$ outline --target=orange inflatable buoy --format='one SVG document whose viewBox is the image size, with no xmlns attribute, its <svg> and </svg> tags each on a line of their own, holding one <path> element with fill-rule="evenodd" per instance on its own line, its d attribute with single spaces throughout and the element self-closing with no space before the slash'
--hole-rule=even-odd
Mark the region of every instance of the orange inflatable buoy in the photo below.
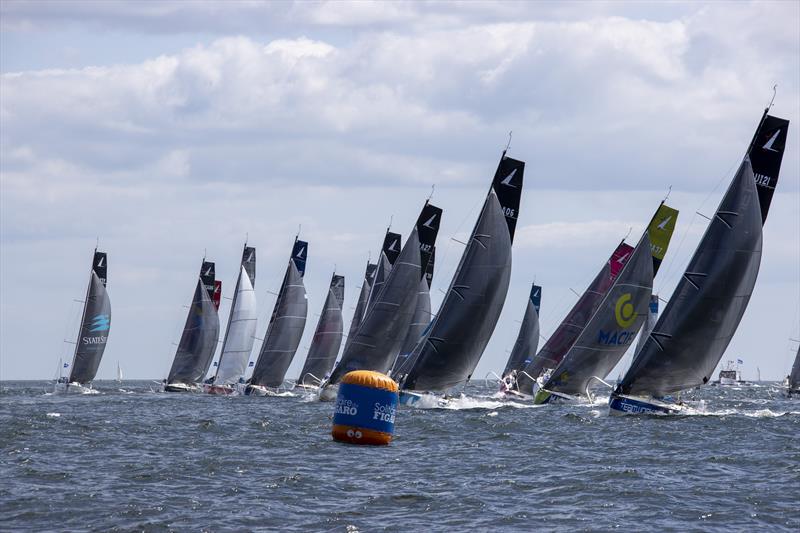
<svg viewBox="0 0 800 533">
<path fill-rule="evenodd" d="M 332 436 L 334 440 L 356 444 L 385 445 L 389 444 L 393 437 L 395 419 L 398 401 L 398 384 L 386 375 L 373 371 L 360 370 L 347 373 L 340 382 L 333 421 Z"/>
</svg>

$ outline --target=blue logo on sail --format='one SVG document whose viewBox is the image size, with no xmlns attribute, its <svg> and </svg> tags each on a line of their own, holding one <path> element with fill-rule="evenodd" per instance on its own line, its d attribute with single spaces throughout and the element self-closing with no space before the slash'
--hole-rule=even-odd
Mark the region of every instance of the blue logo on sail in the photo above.
<svg viewBox="0 0 800 533">
<path fill-rule="evenodd" d="M 105 314 L 101 314 L 94 317 L 90 326 L 89 332 L 93 332 L 108 331 L 110 328 L 110 320 L 109 315 Z"/>
</svg>

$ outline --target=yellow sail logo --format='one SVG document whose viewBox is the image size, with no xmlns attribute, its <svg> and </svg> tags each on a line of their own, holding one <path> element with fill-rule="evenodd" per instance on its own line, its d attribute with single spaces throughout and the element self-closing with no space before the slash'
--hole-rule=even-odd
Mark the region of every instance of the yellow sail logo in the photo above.
<svg viewBox="0 0 800 533">
<path fill-rule="evenodd" d="M 635 311 L 633 304 L 629 302 L 632 298 L 631 293 L 625 293 L 619 297 L 615 305 L 615 317 L 618 325 L 623 328 L 627 328 L 632 325 L 639 314 Z"/>
</svg>

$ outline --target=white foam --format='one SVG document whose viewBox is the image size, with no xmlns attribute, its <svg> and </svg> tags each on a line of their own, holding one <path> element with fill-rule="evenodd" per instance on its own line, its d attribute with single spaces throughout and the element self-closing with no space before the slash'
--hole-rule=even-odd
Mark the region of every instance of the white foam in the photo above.
<svg viewBox="0 0 800 533">
<path fill-rule="evenodd" d="M 50 418 L 57 418 L 61 416 L 61 414 L 56 412 L 50 412 L 52 413 L 47 413 L 46 416 Z"/>
</svg>

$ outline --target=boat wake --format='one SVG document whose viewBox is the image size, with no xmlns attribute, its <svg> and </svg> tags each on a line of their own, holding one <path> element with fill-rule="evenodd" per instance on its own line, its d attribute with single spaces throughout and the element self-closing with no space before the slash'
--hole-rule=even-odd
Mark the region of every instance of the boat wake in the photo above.
<svg viewBox="0 0 800 533">
<path fill-rule="evenodd" d="M 518 408 L 527 408 L 540 407 L 529 403 L 504 399 L 499 399 L 494 396 L 486 397 L 461 395 L 457 397 L 443 397 L 432 394 L 423 394 L 417 402 L 413 404 L 413 408 L 426 409 L 469 410 L 483 409 L 492 410 L 505 407 Z"/>
</svg>

